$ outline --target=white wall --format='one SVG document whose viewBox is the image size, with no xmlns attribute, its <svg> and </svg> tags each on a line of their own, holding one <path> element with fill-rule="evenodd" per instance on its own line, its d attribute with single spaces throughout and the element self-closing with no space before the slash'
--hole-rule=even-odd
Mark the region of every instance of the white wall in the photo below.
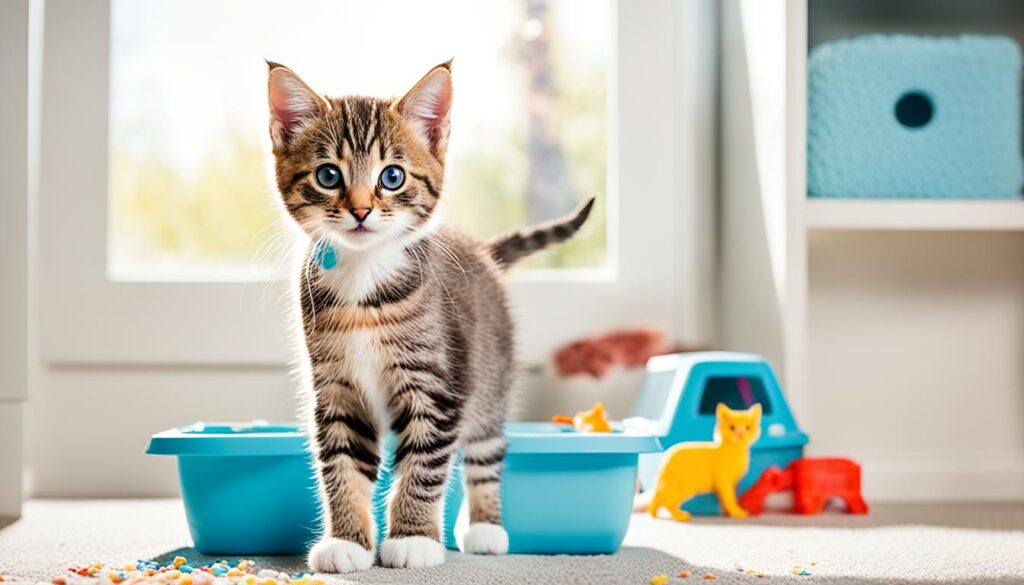
<svg viewBox="0 0 1024 585">
<path fill-rule="evenodd" d="M 143 455 L 152 433 L 198 421 L 246 421 L 260 419 L 279 422 L 295 420 L 292 380 L 284 368 L 265 368 L 90 366 L 86 367 L 45 367 L 38 374 L 39 383 L 26 406 L 26 437 L 32 495 L 42 497 L 84 497 L 165 496 L 177 494 L 176 466 L 171 458 Z"/>
<path fill-rule="evenodd" d="M 758 153 L 753 138 L 755 131 L 753 92 L 747 56 L 750 50 L 743 32 L 739 0 L 721 3 L 721 59 L 722 93 L 720 202 L 718 219 L 720 258 L 718 316 L 722 348 L 760 353 L 772 363 L 785 387 L 786 374 L 782 333 L 782 302 L 776 288 L 777 273 L 785 268 L 774 264 L 770 255 L 768 218 L 772 216 L 767 209 L 758 171 Z"/>
<path fill-rule="evenodd" d="M 867 496 L 897 500 L 1024 499 L 1024 233 L 873 233 L 817 233 L 811 239 L 809 324 L 810 406 L 814 423 L 813 453 L 853 456 L 863 461 Z"/>
<path fill-rule="evenodd" d="M 29 52 L 28 31 L 30 0 L 10 0 L 0 3 L 0 232 L 4 240 L 0 248 L 0 375 L 0 517 L 20 515 L 22 450 L 21 430 L 22 402 L 27 391 L 28 307 L 28 138 Z"/>
</svg>

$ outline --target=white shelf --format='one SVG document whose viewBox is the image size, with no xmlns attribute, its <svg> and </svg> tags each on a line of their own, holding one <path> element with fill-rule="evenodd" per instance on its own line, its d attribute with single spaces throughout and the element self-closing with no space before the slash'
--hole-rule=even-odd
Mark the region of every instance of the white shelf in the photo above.
<svg viewBox="0 0 1024 585">
<path fill-rule="evenodd" d="M 804 211 L 806 228 L 813 231 L 844 230 L 892 230 L 973 231 L 1024 231 L 1024 200 L 979 200 L 975 201 L 919 200 L 834 200 L 808 199 Z"/>
</svg>

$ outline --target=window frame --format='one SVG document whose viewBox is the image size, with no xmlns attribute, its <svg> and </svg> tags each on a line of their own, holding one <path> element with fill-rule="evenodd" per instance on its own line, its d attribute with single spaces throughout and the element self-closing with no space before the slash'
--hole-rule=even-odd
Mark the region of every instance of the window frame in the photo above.
<svg viewBox="0 0 1024 585">
<path fill-rule="evenodd" d="M 40 140 L 39 263 L 40 347 L 43 360 L 52 363 L 283 365 L 294 359 L 293 309 L 286 282 L 124 282 L 108 278 L 108 187 L 110 0 L 48 0 L 45 6 L 42 112 Z M 572 269 L 562 274 L 538 273 L 510 279 L 509 290 L 518 327 L 519 357 L 529 362 L 544 360 L 554 346 L 597 329 L 654 322 L 672 330 L 677 303 L 674 285 L 676 258 L 674 228 L 676 223 L 673 124 L 674 13 L 672 0 L 613 2 L 612 52 L 609 70 L 609 124 L 607 210 L 609 215 L 608 264 L 602 278 L 578 279 Z"/>
</svg>

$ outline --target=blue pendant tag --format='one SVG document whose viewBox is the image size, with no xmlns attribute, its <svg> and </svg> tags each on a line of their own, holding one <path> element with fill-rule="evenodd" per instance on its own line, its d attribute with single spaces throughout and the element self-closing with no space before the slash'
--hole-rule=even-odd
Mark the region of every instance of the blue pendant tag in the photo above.
<svg viewBox="0 0 1024 585">
<path fill-rule="evenodd" d="M 330 244 L 322 241 L 317 243 L 314 253 L 314 259 L 321 268 L 325 270 L 330 270 L 336 267 L 338 263 L 336 251 Z"/>
</svg>

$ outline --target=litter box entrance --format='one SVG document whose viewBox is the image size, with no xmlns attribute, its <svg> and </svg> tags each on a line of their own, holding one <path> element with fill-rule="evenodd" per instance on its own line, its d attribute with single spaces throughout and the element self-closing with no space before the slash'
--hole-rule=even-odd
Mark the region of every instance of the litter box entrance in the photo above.
<svg viewBox="0 0 1024 585">
<path fill-rule="evenodd" d="M 758 403 L 762 405 L 764 415 L 772 414 L 772 406 L 763 382 L 759 377 L 716 376 L 708 379 L 701 397 L 699 412 L 702 415 L 715 415 L 717 404 L 723 403 L 731 409 L 738 410 L 745 410 Z"/>
</svg>

